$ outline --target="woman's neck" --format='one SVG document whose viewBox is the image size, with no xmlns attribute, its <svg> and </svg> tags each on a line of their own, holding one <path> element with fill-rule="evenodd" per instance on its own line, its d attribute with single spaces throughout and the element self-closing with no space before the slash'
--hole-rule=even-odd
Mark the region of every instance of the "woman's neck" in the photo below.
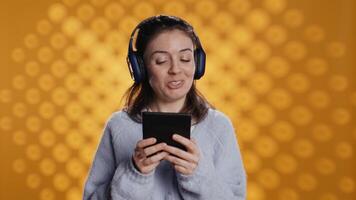
<svg viewBox="0 0 356 200">
<path fill-rule="evenodd" d="M 172 102 L 163 101 L 157 100 L 153 101 L 149 106 L 149 110 L 155 112 L 172 112 L 177 113 L 181 111 L 183 107 L 185 102 L 185 98 Z"/>
</svg>

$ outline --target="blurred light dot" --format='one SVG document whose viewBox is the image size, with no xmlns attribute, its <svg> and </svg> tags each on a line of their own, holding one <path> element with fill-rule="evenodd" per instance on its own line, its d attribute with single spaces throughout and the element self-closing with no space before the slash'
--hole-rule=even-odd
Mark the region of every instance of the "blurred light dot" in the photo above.
<svg viewBox="0 0 356 200">
<path fill-rule="evenodd" d="M 70 160 L 66 163 L 66 170 L 71 177 L 76 178 L 80 178 L 81 176 L 85 176 L 86 172 L 86 170 L 82 162 L 79 160 L 75 158 L 74 158 Z"/>
<path fill-rule="evenodd" d="M 37 35 L 31 33 L 31 34 L 26 35 L 24 39 L 25 46 L 30 49 L 33 49 L 38 47 L 39 45 L 39 40 Z"/>
<path fill-rule="evenodd" d="M 88 165 L 92 162 L 93 156 L 94 151 L 95 147 L 89 145 L 85 145 L 85 146 L 79 149 L 79 156 L 82 161 L 86 164 Z"/>
<path fill-rule="evenodd" d="M 97 102 L 97 97 L 95 93 L 91 89 L 87 88 L 83 88 L 82 90 L 81 88 L 81 95 L 79 97 L 80 103 L 85 106 L 90 106 L 96 103 L 94 102 Z"/>
<path fill-rule="evenodd" d="M 73 17 L 70 17 L 65 20 L 62 25 L 62 30 L 65 34 L 69 36 L 73 36 L 78 33 L 81 29 L 82 27 L 82 23 L 77 19 Z"/>
<path fill-rule="evenodd" d="M 283 17 L 284 21 L 286 25 L 292 28 L 295 28 L 299 26 L 303 23 L 304 17 L 302 12 L 296 9 L 291 9 L 287 11 L 286 11 Z"/>
<path fill-rule="evenodd" d="M 67 135 L 66 133 L 66 144 L 68 144 L 68 146 L 74 149 L 79 149 L 85 144 L 85 140 L 84 136 L 80 134 L 76 131 L 72 130 L 74 131 L 70 131 Z"/>
<path fill-rule="evenodd" d="M 234 100 L 236 106 L 238 106 L 243 110 L 247 110 L 252 109 L 256 102 L 257 101 L 255 95 L 249 89 L 241 88 L 238 93 L 236 100 Z"/>
<path fill-rule="evenodd" d="M 231 13 L 223 12 L 219 12 L 221 13 L 217 13 L 211 20 L 212 20 L 211 23 L 215 29 L 216 27 L 217 29 L 220 33 L 225 33 L 230 34 L 230 27 L 234 26 L 234 21 L 235 19 L 229 14 Z"/>
<path fill-rule="evenodd" d="M 82 52 L 77 47 L 73 46 L 69 46 L 64 52 L 64 57 L 66 61 L 70 64 L 77 64 L 82 57 Z"/>
<path fill-rule="evenodd" d="M 20 48 L 17 48 L 13 50 L 12 53 L 12 58 L 15 62 L 20 63 L 22 63 L 25 59 L 25 54 L 24 50 Z"/>
<path fill-rule="evenodd" d="M 67 161 L 69 158 L 71 153 L 70 152 L 70 151 L 66 145 L 59 143 L 57 143 L 54 147 L 52 151 L 53 157 L 54 157 L 56 161 L 63 163 Z"/>
<path fill-rule="evenodd" d="M 279 187 L 280 183 L 280 178 L 278 174 L 272 169 L 262 169 L 264 170 L 260 170 L 257 176 L 259 183 L 265 187 L 263 188 L 270 189 L 276 189 Z"/>
<path fill-rule="evenodd" d="M 12 84 L 15 89 L 23 89 L 25 88 L 27 83 L 25 77 L 26 76 L 20 75 L 16 75 L 13 79 Z"/>
<path fill-rule="evenodd" d="M 94 19 L 91 24 L 91 28 L 95 33 L 99 35 L 103 35 L 109 31 L 110 27 L 110 23 L 106 19 L 101 17 L 101 18 L 98 17 Z"/>
<path fill-rule="evenodd" d="M 67 191 L 66 196 L 66 200 L 77 200 L 82 198 L 82 191 L 80 189 L 76 188 L 71 188 Z"/>
<path fill-rule="evenodd" d="M 107 2 L 107 0 L 90 0 L 90 1 L 94 6 L 98 6 L 99 7 L 105 5 Z"/>
<path fill-rule="evenodd" d="M 48 35 L 52 30 L 52 26 L 49 21 L 44 19 L 44 20 L 39 21 L 37 25 L 37 29 L 38 33 L 40 33 L 42 35 Z"/>
<path fill-rule="evenodd" d="M 38 132 L 41 128 L 42 126 L 40 118 L 36 116 L 31 116 L 26 119 L 26 126 L 27 130 L 31 131 L 29 132 L 34 132 L 34 133 Z"/>
<path fill-rule="evenodd" d="M 76 74 L 72 73 L 72 74 L 67 75 L 65 81 L 65 85 L 68 90 L 72 92 L 76 92 L 80 90 L 81 89 L 83 85 L 83 81 L 81 77 Z"/>
<path fill-rule="evenodd" d="M 42 153 L 40 147 L 36 144 L 31 144 L 33 145 L 28 145 L 26 148 L 26 157 L 31 160 L 36 161 L 40 159 L 42 155 Z"/>
<path fill-rule="evenodd" d="M 41 160 L 39 164 L 39 168 L 42 174 L 46 175 L 47 176 L 53 175 L 56 170 L 56 164 L 53 160 L 49 158 L 44 158 L 46 159 Z"/>
<path fill-rule="evenodd" d="M 39 49 L 37 56 L 40 62 L 47 64 L 48 63 L 53 60 L 54 55 L 52 50 L 50 49 L 52 48 L 47 47 L 43 47 Z"/>
<path fill-rule="evenodd" d="M 346 45 L 340 42 L 332 42 L 328 44 L 326 48 L 326 51 L 328 55 L 335 58 L 339 58 L 343 56 L 346 52 Z"/>
<path fill-rule="evenodd" d="M 30 174 L 27 176 L 26 183 L 28 187 L 34 189 L 39 187 L 41 183 L 41 177 L 37 174 L 32 174 L 34 173 Z"/>
<path fill-rule="evenodd" d="M 68 72 L 69 71 L 68 68 L 68 64 L 61 60 L 58 60 L 54 62 L 51 66 L 51 71 L 53 75 L 57 77 L 61 77 L 65 76 Z"/>
<path fill-rule="evenodd" d="M 332 117 L 333 122 L 339 125 L 344 125 L 350 122 L 351 118 L 351 114 L 348 109 L 344 108 L 337 108 L 333 110 L 331 114 L 331 119 Z"/>
<path fill-rule="evenodd" d="M 253 109 L 252 114 L 251 112 L 253 118 L 258 124 L 263 125 L 268 125 L 272 123 L 274 121 L 275 117 L 274 111 L 268 106 L 266 105 L 256 105 L 254 111 Z"/>
<path fill-rule="evenodd" d="M 247 172 L 250 173 L 255 173 L 259 171 L 261 167 L 262 163 L 261 164 L 261 159 L 259 157 L 256 153 L 252 151 L 247 150 L 245 151 L 244 152 L 243 160 L 244 162 L 244 167 L 245 167 Z"/>
<path fill-rule="evenodd" d="M 262 135 L 263 136 L 258 137 L 254 142 L 254 148 L 255 150 L 260 156 L 269 158 L 274 156 L 278 150 L 278 143 L 277 143 L 270 137 Z"/>
<path fill-rule="evenodd" d="M 54 105 L 50 102 L 43 102 L 39 107 L 39 113 L 41 117 L 45 119 L 49 119 L 53 117 L 56 112 Z"/>
<path fill-rule="evenodd" d="M 22 145 L 26 144 L 27 138 L 27 136 L 24 131 L 20 130 L 21 131 L 17 131 L 13 133 L 13 140 L 16 145 Z"/>
<path fill-rule="evenodd" d="M 325 38 L 325 34 L 322 28 L 317 25 L 310 25 L 305 29 L 304 34 L 307 39 L 312 42 L 320 42 Z"/>
<path fill-rule="evenodd" d="M 269 56 L 270 56 L 271 52 L 271 51 L 268 45 L 265 43 L 261 41 L 254 41 L 252 42 L 251 42 L 248 49 L 247 50 L 248 55 L 256 62 L 259 63 L 266 61 Z"/>
<path fill-rule="evenodd" d="M 269 90 L 268 96 L 267 98 L 271 105 L 278 109 L 285 109 L 289 107 L 292 103 L 292 99 L 290 94 L 285 90 L 283 89 L 279 89 L 277 88 L 270 91 Z"/>
<path fill-rule="evenodd" d="M 348 85 L 348 81 L 347 77 L 340 75 L 333 75 L 329 80 L 329 86 L 332 90 L 342 92 L 340 91 L 345 91 L 347 89 Z"/>
<path fill-rule="evenodd" d="M 114 2 L 110 2 L 106 8 L 105 9 L 104 13 L 105 17 L 112 21 L 116 22 L 124 15 L 125 11 L 123 7 L 118 3 Z"/>
<path fill-rule="evenodd" d="M 240 47 L 248 47 L 248 46 L 252 40 L 254 36 L 252 32 L 246 27 L 241 25 L 237 25 L 235 26 L 231 28 L 231 30 L 234 33 L 229 35 L 234 42 L 234 44 Z"/>
<path fill-rule="evenodd" d="M 310 103 L 313 107 L 321 109 L 322 108 L 326 108 L 330 103 L 330 98 L 328 94 L 328 93 L 325 92 L 320 90 L 314 90 L 308 95 L 308 99 Z"/>
<path fill-rule="evenodd" d="M 249 181 L 249 184 L 247 188 L 247 196 L 252 200 L 264 200 L 266 196 L 266 192 L 265 192 L 264 188 L 257 183 L 253 181 Z"/>
<path fill-rule="evenodd" d="M 67 10 L 65 6 L 59 3 L 55 3 L 57 4 L 53 4 L 49 9 L 49 14 L 48 12 L 49 18 L 50 20 L 54 22 L 58 23 L 63 21 L 67 14 Z"/>
<path fill-rule="evenodd" d="M 253 121 L 246 119 L 239 121 L 237 128 L 239 133 L 239 139 L 240 137 L 242 141 L 250 142 L 254 140 L 257 136 L 259 131 L 257 126 L 256 125 Z"/>
<path fill-rule="evenodd" d="M 13 170 L 17 173 L 23 173 L 26 169 L 26 162 L 21 158 L 19 159 L 14 160 L 13 164 L 12 165 Z"/>
<path fill-rule="evenodd" d="M 152 4 L 148 3 L 150 2 L 143 1 L 138 1 L 134 7 L 132 7 L 132 13 L 133 13 L 135 17 L 140 18 L 146 18 L 147 16 L 151 16 L 155 14 L 155 9 Z M 168 3 L 170 2 L 165 2 Z"/>
<path fill-rule="evenodd" d="M 39 74 L 40 70 L 40 67 L 38 63 L 34 61 L 30 61 L 32 62 L 28 62 L 25 66 L 26 74 L 33 77 Z"/>
<path fill-rule="evenodd" d="M 15 103 L 13 106 L 12 111 L 15 116 L 20 118 L 25 116 L 27 113 L 27 108 L 25 104 L 23 103 Z"/>
<path fill-rule="evenodd" d="M 304 58 L 307 53 L 307 49 L 304 44 L 298 41 L 289 41 L 285 46 L 284 51 L 287 57 L 291 59 L 291 60 L 298 61 Z"/>
<path fill-rule="evenodd" d="M 282 12 L 286 7 L 286 0 L 264 0 L 264 2 L 263 3 L 265 8 L 270 12 L 274 14 L 278 14 Z"/>
<path fill-rule="evenodd" d="M 55 175 L 53 179 L 53 183 L 54 187 L 57 191 L 63 192 L 67 190 L 71 184 L 71 180 L 70 179 L 67 175 L 62 173 L 59 173 Z"/>
<path fill-rule="evenodd" d="M 342 192 L 347 193 L 353 193 L 355 190 L 355 181 L 350 177 L 343 177 L 339 180 L 338 185 L 339 187 Z"/>
<path fill-rule="evenodd" d="M 305 125 L 309 124 L 312 120 L 314 116 L 313 115 L 313 114 L 307 107 L 303 106 L 294 106 L 296 107 L 292 108 L 289 114 L 290 117 L 293 122 L 297 125 L 305 126 Z"/>
<path fill-rule="evenodd" d="M 259 94 L 263 94 L 268 92 L 272 88 L 272 84 L 273 84 L 269 76 L 264 73 L 256 72 L 250 79 L 248 83 L 248 84 L 253 90 L 255 92 Z"/>
<path fill-rule="evenodd" d="M 294 153 L 298 156 L 302 158 L 307 158 L 313 156 L 314 152 L 314 147 L 313 145 L 309 140 L 305 139 L 297 139 L 293 144 L 292 148 L 293 148 Z"/>
<path fill-rule="evenodd" d="M 54 200 L 55 198 L 55 194 L 52 189 L 44 188 L 46 189 L 42 189 L 40 192 L 39 197 L 40 195 L 40 200 Z"/>
<path fill-rule="evenodd" d="M 316 178 L 311 174 L 304 173 L 300 175 L 297 178 L 297 183 L 299 187 L 300 188 L 305 191 L 312 191 L 316 188 L 318 183 Z"/>
<path fill-rule="evenodd" d="M 299 195 L 298 194 L 294 189 L 286 188 L 284 189 L 282 189 L 279 191 L 278 200 L 297 200 L 299 199 Z"/>
<path fill-rule="evenodd" d="M 295 134 L 295 130 L 291 124 L 289 122 L 285 121 L 276 121 L 275 123 L 271 125 L 270 133 L 271 131 L 271 133 L 278 141 L 285 142 L 291 141 L 294 138 Z"/>
<path fill-rule="evenodd" d="M 236 61 L 236 67 L 234 69 L 236 73 L 236 75 L 242 78 L 246 79 L 250 77 L 251 75 L 255 70 L 255 66 L 250 61 L 250 60 L 244 57 L 242 57 Z"/>
<path fill-rule="evenodd" d="M 179 1 L 169 1 L 169 3 L 168 1 L 166 5 L 165 3 L 163 10 L 164 10 L 164 13 L 171 13 L 176 16 L 183 16 L 186 12 L 187 14 L 187 11 L 185 5 L 186 4 L 184 4 Z"/>
<path fill-rule="evenodd" d="M 315 139 L 320 142 L 323 142 L 328 141 L 333 137 L 333 133 L 329 126 L 322 124 L 317 124 L 313 126 L 312 130 L 312 134 Z"/>
<path fill-rule="evenodd" d="M 61 33 L 57 33 L 53 34 L 50 38 L 50 43 L 53 48 L 58 50 L 64 48 L 66 46 L 68 42 L 67 43 L 67 38 Z"/>
<path fill-rule="evenodd" d="M 70 7 L 74 6 L 81 0 L 63 0 L 64 4 L 65 4 Z"/>
<path fill-rule="evenodd" d="M 136 26 L 139 22 L 139 20 L 131 16 L 125 16 L 124 18 L 120 19 L 118 27 L 118 29 L 123 31 L 124 33 L 131 34 L 132 31 Z M 129 35 L 128 36 L 129 38 Z"/>
<path fill-rule="evenodd" d="M 53 120 L 52 122 L 53 130 L 58 133 L 63 134 L 68 130 L 70 126 L 70 122 L 68 120 L 65 116 L 56 116 Z"/>
<path fill-rule="evenodd" d="M 318 172 L 324 175 L 328 175 L 334 173 L 336 169 L 336 165 L 335 165 L 334 161 L 328 158 L 323 157 L 321 158 L 317 158 L 315 163 L 315 167 Z"/>
<path fill-rule="evenodd" d="M 215 15 L 217 11 L 217 7 L 214 1 L 210 0 L 206 0 L 208 1 L 198 1 L 195 5 L 195 9 L 196 13 L 200 16 L 204 18 L 209 18 L 214 15 Z"/>
<path fill-rule="evenodd" d="M 250 10 L 251 6 L 250 1 L 246 0 L 235 0 L 233 1 L 229 1 L 229 5 L 227 6 L 230 10 L 232 14 L 233 13 L 240 16 L 245 14 Z"/>
<path fill-rule="evenodd" d="M 52 131 L 48 130 L 45 130 L 41 132 L 39 136 L 39 140 L 40 144 L 46 147 L 50 147 L 54 145 L 56 141 L 56 137 L 54 133 Z"/>
<path fill-rule="evenodd" d="M 253 30 L 258 32 L 266 29 L 266 28 L 270 23 L 270 18 L 267 12 L 262 9 L 255 9 L 251 11 L 250 11 L 246 17 L 246 21 L 245 21 L 247 26 L 251 27 Z"/>
<path fill-rule="evenodd" d="M 308 59 L 306 65 L 307 70 L 310 74 L 319 76 L 325 74 L 328 69 L 328 65 L 327 61 L 322 58 L 314 57 L 315 58 Z"/>
<path fill-rule="evenodd" d="M 287 33 L 285 29 L 282 26 L 278 25 L 272 25 L 268 27 L 265 32 L 265 37 L 269 43 L 270 43 L 274 45 L 279 45 L 285 42 L 287 38 Z"/>
<path fill-rule="evenodd" d="M 36 104 L 40 102 L 41 100 L 41 96 L 40 91 L 36 88 L 31 88 L 26 91 L 26 97 L 25 97 L 27 102 L 30 104 Z"/>
<path fill-rule="evenodd" d="M 94 17 L 95 13 L 95 9 L 89 4 L 82 4 L 84 5 L 80 5 L 77 11 L 77 14 L 79 18 L 83 21 L 87 21 L 92 19 Z"/>
<path fill-rule="evenodd" d="M 353 154 L 353 148 L 351 144 L 347 142 L 338 142 L 335 147 L 335 151 L 338 158 L 344 159 L 348 159 L 352 158 Z"/>
<path fill-rule="evenodd" d="M 266 68 L 268 72 L 272 75 L 277 78 L 280 78 L 286 76 L 289 71 L 290 66 L 288 62 L 284 59 L 281 57 L 271 57 L 267 62 L 267 68 Z"/>
<path fill-rule="evenodd" d="M 69 101 L 69 95 L 67 90 L 61 87 L 57 87 L 52 93 L 52 99 L 53 101 L 56 105 L 61 106 L 65 104 Z"/>
<path fill-rule="evenodd" d="M 81 33 L 77 35 L 76 40 L 77 45 L 82 49 L 86 50 L 87 49 L 92 47 L 97 41 L 96 37 L 93 32 L 89 31 L 82 31 Z M 111 43 L 116 45 L 120 43 L 118 43 Z M 78 63 L 78 58 L 77 61 Z"/>
<path fill-rule="evenodd" d="M 276 169 L 280 172 L 284 174 L 290 174 L 295 172 L 297 168 L 297 164 L 298 164 L 296 160 L 292 155 L 284 153 L 281 153 L 275 157 L 275 163 Z"/>
</svg>

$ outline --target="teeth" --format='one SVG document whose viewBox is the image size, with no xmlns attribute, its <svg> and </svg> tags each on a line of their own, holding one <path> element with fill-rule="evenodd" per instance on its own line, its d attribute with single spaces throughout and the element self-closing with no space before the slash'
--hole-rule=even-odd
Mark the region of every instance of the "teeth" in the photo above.
<svg viewBox="0 0 356 200">
<path fill-rule="evenodd" d="M 173 81 L 171 82 L 173 86 L 174 84 L 175 86 L 179 84 L 181 81 Z"/>
</svg>

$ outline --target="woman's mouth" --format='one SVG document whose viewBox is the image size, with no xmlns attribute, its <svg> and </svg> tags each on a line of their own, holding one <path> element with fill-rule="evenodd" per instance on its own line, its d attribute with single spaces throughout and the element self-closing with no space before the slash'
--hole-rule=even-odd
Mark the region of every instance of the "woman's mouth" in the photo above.
<svg viewBox="0 0 356 200">
<path fill-rule="evenodd" d="M 183 84 L 183 81 L 181 80 L 179 81 L 172 81 L 168 82 L 168 88 L 172 89 L 176 89 L 180 88 Z"/>
</svg>

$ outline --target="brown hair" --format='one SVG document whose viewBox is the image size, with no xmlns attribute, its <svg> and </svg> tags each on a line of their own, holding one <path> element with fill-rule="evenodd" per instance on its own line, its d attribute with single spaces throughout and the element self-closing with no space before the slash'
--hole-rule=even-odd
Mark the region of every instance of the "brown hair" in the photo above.
<svg viewBox="0 0 356 200">
<path fill-rule="evenodd" d="M 197 39 L 192 26 L 183 20 L 177 17 L 161 15 L 146 19 L 138 25 L 138 32 L 135 47 L 138 55 L 143 59 L 143 55 L 146 49 L 147 45 L 155 36 L 164 31 L 179 29 L 188 35 L 192 40 L 195 47 L 197 43 Z M 148 81 L 147 74 L 145 72 L 145 77 L 142 82 L 138 83 L 134 82 L 132 86 L 125 93 L 124 97 L 126 97 L 125 108 L 124 110 L 128 113 L 129 117 L 133 120 L 140 123 L 142 121 L 141 116 L 141 111 L 154 101 L 154 92 Z M 185 104 L 180 112 L 193 114 L 191 115 L 196 121 L 197 124 L 206 117 L 209 107 L 213 108 L 213 107 L 196 88 L 195 81 L 187 94 Z"/>
</svg>

